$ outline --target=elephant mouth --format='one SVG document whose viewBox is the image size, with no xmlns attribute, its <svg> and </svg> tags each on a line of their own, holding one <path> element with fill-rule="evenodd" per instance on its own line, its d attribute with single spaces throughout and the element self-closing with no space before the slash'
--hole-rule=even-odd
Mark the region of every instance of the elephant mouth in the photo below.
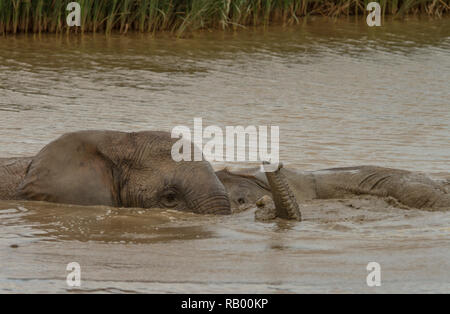
<svg viewBox="0 0 450 314">
<path fill-rule="evenodd" d="M 205 214 L 226 215 L 231 214 L 231 208 L 228 196 L 221 194 L 219 195 L 215 195 L 193 200 L 190 202 L 189 206 L 192 211 L 196 213 Z"/>
</svg>

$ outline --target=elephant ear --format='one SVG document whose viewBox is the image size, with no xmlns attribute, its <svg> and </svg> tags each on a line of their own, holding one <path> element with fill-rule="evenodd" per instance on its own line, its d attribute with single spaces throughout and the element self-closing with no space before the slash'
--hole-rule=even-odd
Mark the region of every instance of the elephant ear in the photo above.
<svg viewBox="0 0 450 314">
<path fill-rule="evenodd" d="M 216 174 L 222 182 L 226 182 L 229 180 L 233 180 L 233 177 L 237 177 L 246 178 L 251 180 L 262 188 L 270 191 L 270 186 L 266 177 L 264 173 L 260 171 L 260 167 L 253 167 L 251 168 L 239 168 L 235 169 L 225 168 L 216 172 Z"/>
<path fill-rule="evenodd" d="M 76 132 L 64 135 L 46 146 L 34 157 L 28 169 L 24 180 L 18 190 L 18 197 L 22 199 L 55 202 L 60 203 L 84 205 L 101 205 L 116 206 L 120 205 L 117 180 L 117 170 L 114 164 L 99 148 L 98 141 L 101 133 Z"/>
</svg>

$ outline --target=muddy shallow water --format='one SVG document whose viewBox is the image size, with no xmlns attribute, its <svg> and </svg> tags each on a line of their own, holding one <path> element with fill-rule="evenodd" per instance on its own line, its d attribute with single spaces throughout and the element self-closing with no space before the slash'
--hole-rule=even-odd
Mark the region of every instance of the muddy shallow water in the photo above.
<svg viewBox="0 0 450 314">
<path fill-rule="evenodd" d="M 427 172 L 438 178 L 448 178 L 450 159 L 450 19 L 432 20 L 385 21 L 384 27 L 370 29 L 362 22 L 315 19 L 299 27 L 250 30 L 236 34 L 204 32 L 185 39 L 174 39 L 164 35 L 153 38 L 146 35 L 62 37 L 43 35 L 0 38 L 0 157 L 33 155 L 44 145 L 64 132 L 81 129 L 168 130 L 177 125 L 193 126 L 193 117 L 202 117 L 204 125 L 278 125 L 280 129 L 280 157 L 288 167 L 310 170 L 328 167 L 372 164 Z M 301 205 L 304 221 L 300 223 L 280 221 L 265 223 L 254 222 L 253 210 L 226 217 L 202 216 L 171 211 L 82 207 L 34 202 L 0 201 L 0 292 L 218 292 L 450 292 L 450 214 L 445 212 L 427 212 L 397 208 L 391 201 L 361 196 L 355 199 L 309 201 Z M 66 264 L 77 261 L 81 266 L 82 286 L 76 289 L 66 286 Z M 382 268 L 382 287 L 371 288 L 366 285 L 366 265 L 373 260 Z"/>
<path fill-rule="evenodd" d="M 2 292 L 18 291 L 37 292 L 81 291 L 88 292 L 189 292 L 200 293 L 211 292 L 226 293 L 255 292 L 287 293 L 300 292 L 449 292 L 450 280 L 448 254 L 450 242 L 450 217 L 448 213 L 398 209 L 381 200 L 362 197 L 353 200 L 312 201 L 302 205 L 303 222 L 276 221 L 268 223 L 255 223 L 252 210 L 226 217 L 202 216 L 171 211 L 158 211 L 146 212 L 141 210 L 100 207 L 89 208 L 28 202 L 0 202 L 0 219 L 1 255 L 0 286 Z M 366 265 L 371 261 L 379 262 L 382 270 L 382 287 L 369 288 L 366 283 Z M 81 265 L 82 284 L 80 288 L 68 288 L 65 281 L 67 264 L 75 261 Z"/>
</svg>

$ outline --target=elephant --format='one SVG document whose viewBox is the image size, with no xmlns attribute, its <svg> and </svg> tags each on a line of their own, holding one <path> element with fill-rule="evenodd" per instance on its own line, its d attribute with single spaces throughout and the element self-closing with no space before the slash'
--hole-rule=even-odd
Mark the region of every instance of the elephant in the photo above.
<svg viewBox="0 0 450 314">
<path fill-rule="evenodd" d="M 185 161 L 175 162 L 171 155 L 172 146 L 179 139 L 172 139 L 170 133 L 157 131 L 149 131 L 129 133 L 114 131 L 79 131 L 65 134 L 48 144 L 33 158 L 12 158 L 0 159 L 0 199 L 34 200 L 81 205 L 102 205 L 119 207 L 168 208 L 206 214 L 230 214 L 231 210 L 227 192 L 208 161 Z"/>
<path fill-rule="evenodd" d="M 450 181 L 438 182 L 421 173 L 375 166 L 366 166 L 335 168 L 312 171 L 301 171 L 280 167 L 274 172 L 261 172 L 259 168 L 245 168 L 232 171 L 227 168 L 214 172 L 208 161 L 176 162 L 171 158 L 171 150 L 175 141 L 168 132 L 152 131 L 130 133 L 111 131 L 81 131 L 66 134 L 46 146 L 34 157 L 0 158 L 0 199 L 12 199 L 35 200 L 84 205 L 98 205 L 151 208 L 170 208 L 198 213 L 229 214 L 257 206 L 261 209 L 262 217 L 277 217 L 301 221 L 301 213 L 297 202 L 305 200 L 343 198 L 364 194 L 393 198 L 406 207 L 433 210 L 450 210 Z"/>
<path fill-rule="evenodd" d="M 332 168 L 314 171 L 302 171 L 286 168 L 281 169 L 280 172 L 285 179 L 285 186 L 289 186 L 295 199 L 300 202 L 315 199 L 327 199 L 350 198 L 356 195 L 369 195 L 392 198 L 400 207 L 444 211 L 450 210 L 450 181 L 440 181 L 434 180 L 422 173 L 376 166 L 357 166 L 351 167 Z M 244 168 L 233 170 L 226 168 L 215 172 L 229 193 L 229 198 L 233 208 L 238 208 L 238 211 L 251 207 L 259 201 L 263 196 L 278 197 L 272 195 L 270 182 L 267 175 L 258 168 Z"/>
</svg>

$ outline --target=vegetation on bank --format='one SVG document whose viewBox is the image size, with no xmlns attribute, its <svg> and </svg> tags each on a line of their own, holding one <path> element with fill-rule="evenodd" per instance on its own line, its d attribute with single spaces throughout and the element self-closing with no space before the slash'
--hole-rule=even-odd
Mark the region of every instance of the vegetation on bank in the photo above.
<svg viewBox="0 0 450 314">
<path fill-rule="evenodd" d="M 375 0 L 77 0 L 81 7 L 81 27 L 71 27 L 70 31 L 85 32 L 105 32 L 118 31 L 122 33 L 129 31 L 151 32 L 162 31 L 168 31 L 180 34 L 188 30 L 207 28 L 232 29 L 249 26 L 276 24 L 294 24 L 299 22 L 303 16 L 318 15 L 336 17 L 350 15 L 367 15 L 366 7 L 368 3 Z M 66 22 L 66 5 L 75 0 L 0 0 L 0 33 L 37 32 L 64 32 L 69 31 Z M 407 14 L 426 14 L 439 17 L 450 12 L 450 0 L 376 0 L 382 8 L 382 14 L 400 16 Z"/>
</svg>

